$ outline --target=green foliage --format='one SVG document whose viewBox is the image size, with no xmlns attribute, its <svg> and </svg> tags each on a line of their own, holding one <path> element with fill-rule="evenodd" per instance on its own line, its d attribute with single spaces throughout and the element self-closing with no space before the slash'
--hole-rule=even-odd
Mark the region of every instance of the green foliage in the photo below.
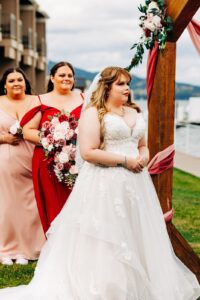
<svg viewBox="0 0 200 300">
<path fill-rule="evenodd" d="M 144 47 L 148 50 L 153 48 L 156 42 L 158 42 L 158 46 L 160 50 L 164 49 L 166 44 L 168 32 L 172 31 L 173 27 L 172 19 L 168 16 L 166 16 L 166 12 L 164 4 L 164 0 L 154 0 L 153 6 L 149 7 L 152 1 L 150 0 L 145 0 L 145 5 L 140 4 L 138 9 L 142 14 L 140 17 L 140 22 L 139 26 L 143 28 L 143 33 L 140 38 L 139 42 L 134 44 L 130 49 L 136 49 L 135 54 L 131 61 L 129 66 L 125 69 L 129 71 L 140 63 L 142 63 L 142 60 L 144 52 Z M 157 7 L 155 7 L 155 3 L 157 3 Z M 157 16 L 157 20 L 155 20 L 155 16 Z M 153 15 L 153 20 L 152 18 Z M 159 26 L 158 24 L 159 21 Z"/>
</svg>

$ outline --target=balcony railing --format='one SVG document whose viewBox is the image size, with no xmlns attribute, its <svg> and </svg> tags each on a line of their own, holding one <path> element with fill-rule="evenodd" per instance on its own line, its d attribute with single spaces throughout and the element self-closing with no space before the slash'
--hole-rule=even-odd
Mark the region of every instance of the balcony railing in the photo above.
<svg viewBox="0 0 200 300">
<path fill-rule="evenodd" d="M 40 38 L 37 45 L 37 52 L 38 52 L 40 56 L 46 56 L 46 51 L 47 53 L 46 48 L 46 42 L 44 38 Z"/>
<path fill-rule="evenodd" d="M 23 35 L 22 39 L 23 43 L 25 49 L 33 49 L 33 32 L 32 28 L 28 28 L 28 32 L 27 35 Z"/>
<path fill-rule="evenodd" d="M 3 38 L 10 39 L 16 39 L 16 16 L 14 14 L 2 13 L 2 34 Z"/>
<path fill-rule="evenodd" d="M 18 20 L 18 28 L 19 36 L 18 34 L 19 41 L 21 44 L 23 39 L 22 32 L 22 28 L 23 24 L 22 26 L 22 20 Z"/>
<path fill-rule="evenodd" d="M 0 3 L 0 34 L 2 31 L 2 5 Z"/>
</svg>

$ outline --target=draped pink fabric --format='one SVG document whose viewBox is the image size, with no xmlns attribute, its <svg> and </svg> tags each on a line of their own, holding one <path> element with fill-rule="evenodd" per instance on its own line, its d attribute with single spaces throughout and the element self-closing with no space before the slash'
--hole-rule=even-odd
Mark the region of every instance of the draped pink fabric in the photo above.
<svg viewBox="0 0 200 300">
<path fill-rule="evenodd" d="M 200 23 L 194 20 L 192 20 L 187 27 L 189 34 L 194 45 L 200 56 Z"/>
<path fill-rule="evenodd" d="M 147 95 L 148 101 L 149 101 L 151 93 L 153 86 L 153 84 L 155 76 L 156 67 L 158 56 L 159 51 L 158 44 L 157 42 L 156 42 L 153 49 L 149 51 L 148 59 L 147 64 L 147 76 L 146 83 Z"/>
<path fill-rule="evenodd" d="M 164 217 L 165 222 L 167 222 L 171 221 L 174 215 L 174 209 L 173 208 L 167 212 L 163 215 Z"/>
<path fill-rule="evenodd" d="M 173 161 L 175 152 L 174 145 L 171 145 L 162 151 L 157 153 L 148 164 L 148 170 L 151 175 L 155 174 L 159 174 L 172 167 L 173 167 Z M 171 209 L 163 215 L 166 223 L 172 220 L 174 213 L 174 211 L 175 210 Z"/>
<path fill-rule="evenodd" d="M 197 21 L 193 19 L 190 23 L 192 24 L 197 34 L 200 36 L 200 22 Z"/>
<path fill-rule="evenodd" d="M 173 167 L 173 161 L 175 152 L 174 145 L 171 145 L 162 151 L 157 153 L 148 164 L 148 170 L 151 175 L 154 174 L 159 174 L 172 167 Z"/>
</svg>

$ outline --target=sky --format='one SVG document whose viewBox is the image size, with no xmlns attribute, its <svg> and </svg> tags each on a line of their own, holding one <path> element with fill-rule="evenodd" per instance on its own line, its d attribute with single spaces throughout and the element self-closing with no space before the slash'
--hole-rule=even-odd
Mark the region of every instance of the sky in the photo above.
<svg viewBox="0 0 200 300">
<path fill-rule="evenodd" d="M 126 68 L 135 52 L 129 48 L 137 41 L 141 34 L 141 30 L 138 24 L 140 13 L 137 8 L 139 4 L 144 3 L 144 0 L 57 0 L 36 0 L 42 10 L 44 10 L 49 16 L 47 23 L 47 36 L 48 58 L 56 62 L 63 60 L 71 62 L 76 67 L 89 71 L 99 71 L 108 66 L 113 65 L 124 67 Z M 200 85 L 200 58 L 190 39 L 187 30 L 186 30 L 177 43 L 177 56 L 176 79 L 178 82 L 182 82 Z M 133 74 L 142 77 L 146 77 L 146 64 L 147 50 L 143 62 L 143 63 L 133 70 Z M 195 16 L 196 20 L 200 20 L 200 11 Z"/>
</svg>

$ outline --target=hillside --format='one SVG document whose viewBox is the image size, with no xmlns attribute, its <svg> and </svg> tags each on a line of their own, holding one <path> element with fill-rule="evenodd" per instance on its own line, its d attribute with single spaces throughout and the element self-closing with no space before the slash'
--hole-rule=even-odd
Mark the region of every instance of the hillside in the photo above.
<svg viewBox="0 0 200 300">
<path fill-rule="evenodd" d="M 191 84 L 180 83 L 176 83 L 176 99 L 183 100 L 187 99 L 186 100 L 190 97 L 200 97 L 200 86 L 191 85 Z M 135 99 L 146 99 L 146 82 L 144 78 L 139 78 L 141 77 L 134 76 L 132 81 L 131 84 L 131 89 L 133 89 Z M 89 80 L 91 81 L 97 73 L 98 72 L 90 72 L 82 69 L 76 68 L 75 69 L 75 73 L 77 78 L 84 78 L 85 80 Z M 55 63 L 51 61 L 49 61 L 48 66 L 48 72 L 51 68 Z"/>
</svg>

